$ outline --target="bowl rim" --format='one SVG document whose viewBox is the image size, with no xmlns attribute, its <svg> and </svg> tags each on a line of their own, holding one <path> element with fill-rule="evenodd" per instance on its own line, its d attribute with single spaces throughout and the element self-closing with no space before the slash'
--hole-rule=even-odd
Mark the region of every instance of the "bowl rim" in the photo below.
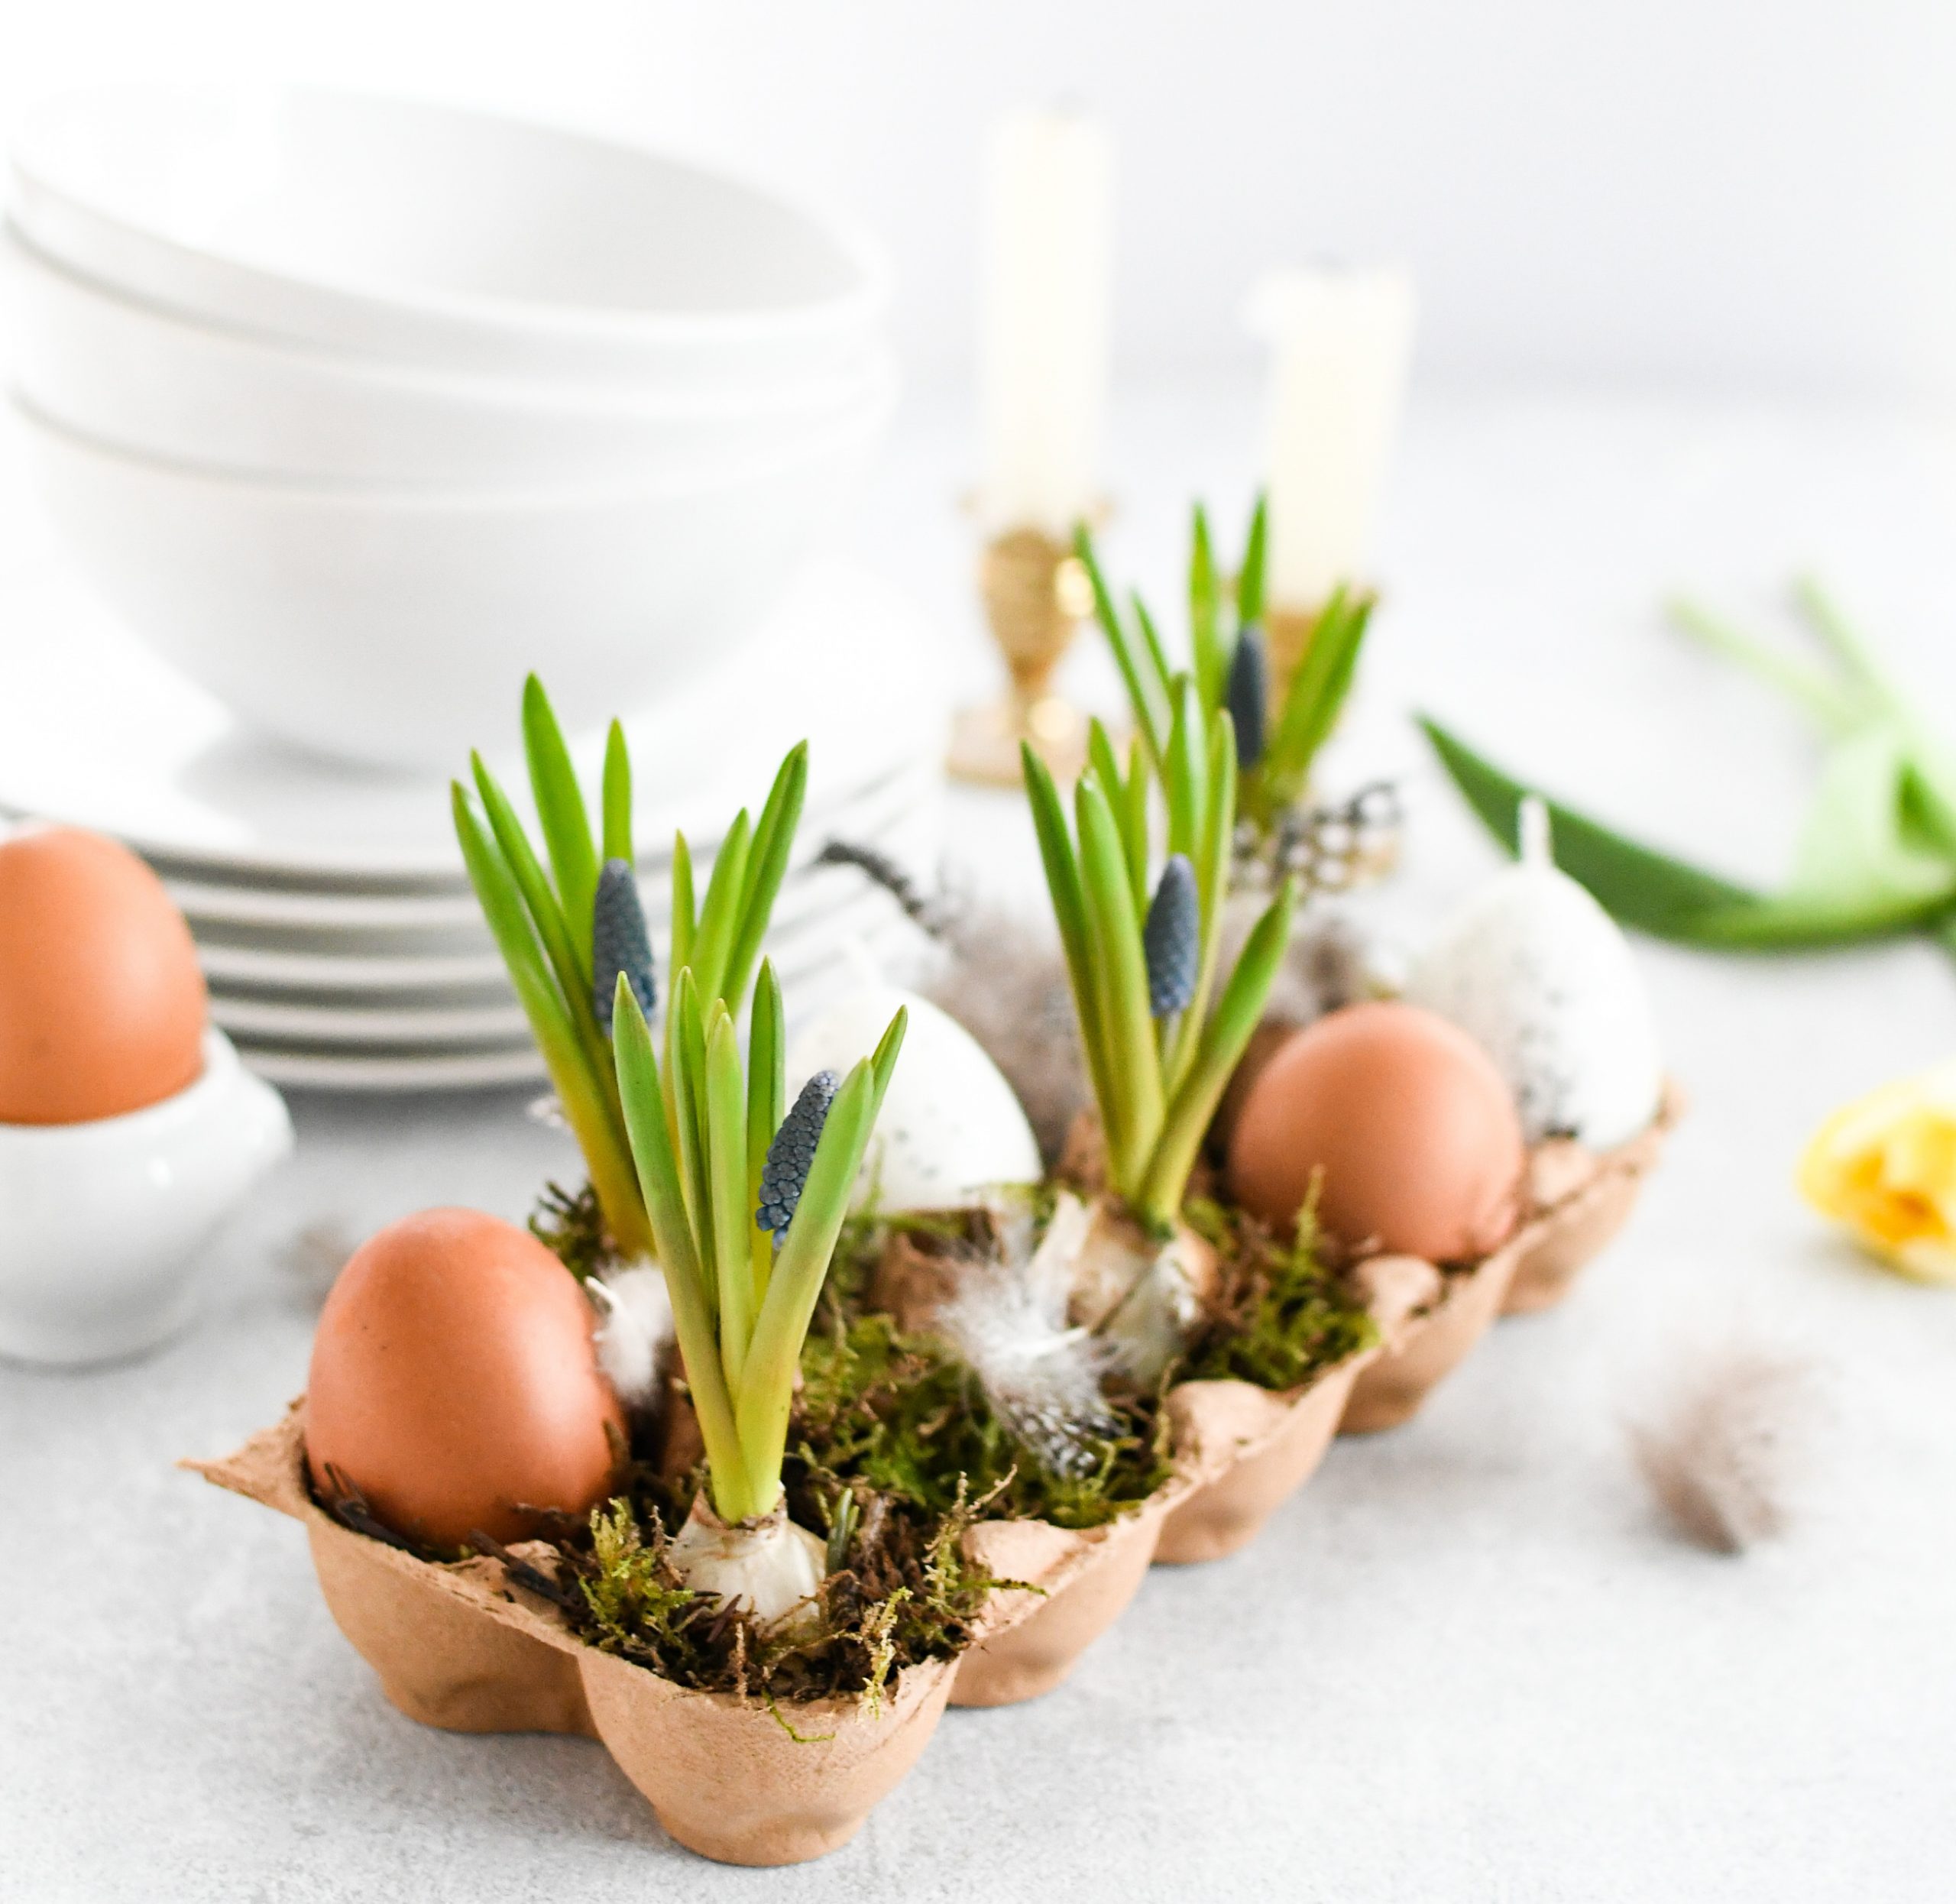
<svg viewBox="0 0 1956 1904">
<path fill-rule="evenodd" d="M 887 304 L 893 273 L 885 250 L 862 225 L 803 198 L 717 165 L 537 118 L 427 99 L 410 92 L 314 83 L 121 79 L 73 86 L 38 99 L 21 115 L 10 147 L 16 203 L 31 221 L 31 196 L 37 193 L 80 219 L 193 270 L 213 267 L 262 290 L 312 296 L 384 322 L 390 315 L 437 319 L 513 341 L 601 339 L 648 345 L 761 342 L 812 338 L 876 319 Z M 549 304 L 511 296 L 444 291 L 282 269 L 206 244 L 200 245 L 110 209 L 62 176 L 54 128 L 66 115 L 142 98 L 251 104 L 270 113 L 289 98 L 352 102 L 520 131 L 572 146 L 728 186 L 787 212 L 814 229 L 848 261 L 860 280 L 853 288 L 782 309 L 712 313 L 634 312 L 591 305 Z"/>
<path fill-rule="evenodd" d="M 439 485 L 397 485 L 290 478 L 178 461 L 112 444 L 50 414 L 15 384 L 8 387 L 5 400 L 35 442 L 95 463 L 123 468 L 179 487 L 246 497 L 255 504 L 411 515 L 533 515 L 714 496 L 823 464 L 867 447 L 882 433 L 897 404 L 896 379 L 844 424 L 786 449 L 715 469 L 707 478 L 678 474 L 655 481 L 613 481 L 547 487 L 468 490 Z"/>
<path fill-rule="evenodd" d="M 61 293 L 112 309 L 118 319 L 173 336 L 189 336 L 252 360 L 275 373 L 293 370 L 350 385 L 360 384 L 387 400 L 438 400 L 510 417 L 585 419 L 623 417 L 646 423 L 750 420 L 772 415 L 797 423 L 881 389 L 898 377 L 895 349 L 884 339 L 870 345 L 866 364 L 857 370 L 725 387 L 623 379 L 612 383 L 581 382 L 530 375 L 499 377 L 273 335 L 170 306 L 131 288 L 118 286 L 48 251 L 0 207 L 0 249 L 30 282 L 37 276 L 55 280 Z"/>
</svg>

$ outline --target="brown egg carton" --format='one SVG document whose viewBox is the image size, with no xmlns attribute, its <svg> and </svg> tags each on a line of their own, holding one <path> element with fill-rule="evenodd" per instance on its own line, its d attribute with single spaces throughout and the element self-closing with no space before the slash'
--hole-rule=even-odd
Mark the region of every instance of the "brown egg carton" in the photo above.
<svg viewBox="0 0 1956 1904">
<path fill-rule="evenodd" d="M 848 1700 L 802 1702 L 779 1717 L 765 1702 L 688 1690 L 579 1640 L 555 1604 L 513 1582 L 502 1562 L 484 1558 L 439 1565 L 347 1528 L 316 1504 L 306 1482 L 302 1398 L 281 1420 L 221 1461 L 188 1463 L 211 1481 L 289 1515 L 305 1526 L 322 1595 L 338 1626 L 379 1676 L 385 1696 L 403 1714 L 426 1724 L 464 1732 L 538 1731 L 578 1734 L 601 1741 L 677 1841 L 717 1861 L 762 1866 L 805 1861 L 841 1846 L 916 1761 L 940 1720 L 959 1663 L 930 1662 L 901 1672 L 874 1718 Z M 991 1617 L 1002 1626 L 1033 1595 L 996 1594 Z M 529 1543 L 510 1551 L 517 1559 L 541 1558 L 549 1549 Z"/>
<path fill-rule="evenodd" d="M 1645 1132 L 1610 1151 L 1595 1154 L 1570 1139 L 1554 1139 L 1537 1147 L 1530 1158 L 1530 1198 L 1534 1213 L 1550 1222 L 1540 1240 L 1517 1263 L 1503 1304 L 1503 1314 L 1530 1313 L 1554 1306 L 1568 1294 L 1579 1271 L 1607 1248 L 1627 1222 L 1647 1177 L 1659 1162 L 1665 1143 L 1689 1106 L 1686 1094 L 1676 1080 L 1667 1078 L 1656 1116 Z"/>
<path fill-rule="evenodd" d="M 991 1706 L 1020 1702 L 1049 1692 L 1070 1676 L 1088 1647 L 1119 1619 L 1153 1563 L 1183 1564 L 1217 1558 L 1242 1547 L 1317 1467 L 1336 1433 L 1355 1384 L 1434 1297 L 1438 1278 L 1430 1266 L 1410 1258 L 1383 1258 L 1360 1267 L 1368 1308 L 1379 1327 L 1376 1343 L 1321 1371 L 1300 1388 L 1279 1394 L 1235 1380 L 1183 1382 L 1167 1395 L 1173 1453 L 1171 1477 L 1146 1500 L 1106 1525 L 1077 1532 L 1034 1520 L 983 1522 L 967 1536 L 969 1551 L 994 1577 L 1038 1580 L 1047 1590 L 1038 1608 L 976 1644 L 961 1662 L 950 1698 L 954 1705 Z"/>
<path fill-rule="evenodd" d="M 345 1527 L 313 1501 L 305 1472 L 303 1400 L 228 1458 L 186 1464 L 213 1482 L 289 1515 L 304 1526 L 328 1609 L 399 1711 L 423 1724 L 458 1731 L 555 1731 L 599 1739 L 679 1843 L 719 1861 L 763 1866 L 805 1861 L 840 1847 L 917 1761 L 948 1703 L 978 1706 L 1015 1704 L 1057 1687 L 1132 1601 L 1151 1563 L 1196 1563 L 1238 1551 L 1313 1473 L 1336 1433 L 1380 1429 L 1407 1418 L 1504 1310 L 1524 1274 L 1558 1294 L 1621 1226 L 1682 1104 L 1674 1089 L 1650 1132 L 1601 1157 L 1544 1145 L 1531 1167 L 1531 1212 L 1511 1242 L 1479 1264 L 1443 1274 L 1415 1258 L 1379 1256 L 1356 1268 L 1380 1339 L 1284 1394 L 1236 1381 L 1184 1382 L 1167 1397 L 1174 1451 L 1171 1478 L 1143 1504 L 1103 1527 L 1075 1532 L 1035 1520 L 982 1522 L 966 1535 L 970 1557 L 996 1578 L 1027 1585 L 990 1595 L 975 1643 L 958 1660 L 906 1668 L 873 1718 L 850 1700 L 802 1703 L 779 1715 L 763 1702 L 688 1690 L 579 1639 L 550 1600 L 525 1589 L 496 1559 L 437 1564 Z M 511 1557 L 542 1561 L 549 1549 L 525 1544 Z"/>
<path fill-rule="evenodd" d="M 1524 1220 L 1514 1236 L 1494 1254 L 1470 1266 L 1447 1270 L 1439 1298 L 1405 1331 L 1401 1341 L 1363 1371 L 1355 1388 L 1339 1432 L 1370 1433 L 1397 1426 L 1415 1414 L 1433 1388 L 1463 1361 L 1498 1316 L 1544 1310 L 1565 1297 L 1579 1271 L 1607 1247 L 1627 1221 L 1640 1190 L 1686 1105 L 1682 1089 L 1671 1080 L 1650 1127 L 1619 1147 L 1598 1154 L 1566 1139 L 1550 1140 L 1530 1152 Z"/>
<path fill-rule="evenodd" d="M 1354 1381 L 1432 1288 L 1428 1266 L 1399 1258 L 1373 1266 L 1383 1338 L 1291 1395 L 1274 1396 L 1238 1381 L 1181 1384 L 1168 1397 L 1177 1448 L 1171 1478 L 1145 1502 L 1106 1526 L 1077 1532 L 1035 1521 L 981 1522 L 966 1535 L 969 1556 L 995 1578 L 1025 1584 L 993 1592 L 978 1621 L 980 1638 L 960 1659 L 905 1669 L 873 1718 L 848 1700 L 802 1703 L 779 1715 L 764 1702 L 688 1691 L 579 1639 L 550 1600 L 525 1588 L 497 1559 L 439 1564 L 345 1527 L 314 1500 L 305 1472 L 303 1399 L 228 1458 L 185 1464 L 214 1483 L 287 1514 L 305 1527 L 322 1592 L 337 1625 L 377 1674 L 389 1702 L 422 1724 L 465 1732 L 548 1731 L 601 1740 L 677 1841 L 723 1863 L 772 1864 L 802 1861 L 838 1847 L 912 1767 L 949 1702 L 980 1706 L 1018 1703 L 1057 1686 L 1126 1608 L 1153 1561 L 1209 1559 L 1242 1546 L 1322 1459 Z M 548 1546 L 528 1543 L 510 1549 L 513 1559 L 545 1562 Z"/>
</svg>

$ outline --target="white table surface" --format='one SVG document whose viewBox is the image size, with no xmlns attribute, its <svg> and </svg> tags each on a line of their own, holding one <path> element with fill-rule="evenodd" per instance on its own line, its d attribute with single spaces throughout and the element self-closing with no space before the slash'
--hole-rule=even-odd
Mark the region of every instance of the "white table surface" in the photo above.
<svg viewBox="0 0 1956 1904">
<path fill-rule="evenodd" d="M 573 1169 L 564 1140 L 524 1119 L 521 1096 L 363 1103 L 296 1098 L 300 1151 L 214 1256 L 207 1313 L 183 1339 L 141 1364 L 79 1375 L 0 1367 L 0 1898 L 35 1900 L 795 1899 L 1761 1899 L 1932 1900 L 1956 1893 L 1956 1293 L 1916 1288 L 1863 1266 L 1796 1203 L 1789 1175 L 1802 1137 L 1846 1095 L 1956 1048 L 1956 965 L 1922 945 L 1795 963 L 1718 962 L 1650 946 L 1644 961 L 1692 1113 L 1626 1238 L 1557 1313 L 1502 1324 L 1410 1426 L 1335 1447 L 1321 1472 L 1240 1557 L 1151 1576 L 1129 1614 L 1059 1692 L 1022 1708 L 950 1714 L 917 1771 L 842 1853 L 792 1871 L 722 1870 L 678 1850 L 594 1744 L 438 1734 L 397 1715 L 325 1614 L 296 1527 L 173 1469 L 176 1456 L 225 1451 L 299 1391 L 325 1274 L 309 1226 L 355 1238 L 415 1206 L 458 1200 L 520 1216 L 542 1174 Z M 1396 710 L 1416 698 L 1545 779 L 1744 873 L 1770 878 L 1786 850 L 1811 759 L 1793 720 L 1665 633 L 1653 604 L 1679 584 L 1750 609 L 1806 563 L 1830 575 L 1912 680 L 1956 710 L 1956 486 L 1947 448 L 1902 420 L 1563 398 L 1416 406 L 1387 540 L 1391 591 L 1346 767 L 1419 760 Z M 1785 1540 L 1733 1560 L 1682 1546 L 1657 1518 L 1627 1456 L 1625 1429 L 1690 1360 L 1726 1340 L 1792 1346 L 1823 1367 L 1831 1407 L 1804 1511 Z M 1243 391 L 1133 393 L 1118 406 L 1116 567 L 1172 581 L 1184 499 L 1202 486 L 1235 518 L 1254 426 Z M 960 410 L 920 405 L 901 434 L 857 537 L 939 610 L 967 682 L 986 676 L 967 595 Z M 1409 873 L 1381 911 L 1415 923 L 1491 862 L 1447 794 L 1421 781 Z M 1030 897 L 1030 836 L 1010 801 L 964 795 L 954 808 L 954 853 L 982 884 Z M 1083 691 L 1105 692 L 1105 670 L 1083 656 Z M 11 560 L 34 538 L 11 520 Z"/>
</svg>

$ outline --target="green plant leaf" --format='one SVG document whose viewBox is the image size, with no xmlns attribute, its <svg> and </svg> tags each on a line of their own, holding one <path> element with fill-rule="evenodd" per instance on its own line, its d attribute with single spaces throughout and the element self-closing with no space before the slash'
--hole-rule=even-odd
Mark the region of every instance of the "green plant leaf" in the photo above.
<svg viewBox="0 0 1956 1904">
<path fill-rule="evenodd" d="M 1172 685 L 1173 720 L 1164 777 L 1164 788 L 1168 818 L 1167 851 L 1195 859 L 1202 831 L 1207 769 L 1206 734 L 1207 723 L 1193 680 L 1187 675 L 1177 676 Z"/>
<path fill-rule="evenodd" d="M 1196 1058 L 1219 959 L 1224 900 L 1226 895 L 1235 829 L 1237 772 L 1234 724 L 1226 710 L 1218 710 L 1210 716 L 1202 831 L 1191 860 L 1196 876 L 1201 924 L 1200 953 L 1196 990 L 1177 1030 L 1165 1068 L 1164 1086 L 1171 1099 L 1180 1087 Z"/>
<path fill-rule="evenodd" d="M 1351 597 L 1340 586 L 1318 616 L 1301 660 L 1291 675 L 1264 769 L 1276 789 L 1277 804 L 1282 804 L 1302 792 L 1316 755 L 1331 733 L 1350 689 L 1373 607 L 1370 597 Z"/>
<path fill-rule="evenodd" d="M 1142 597 L 1137 591 L 1131 591 L 1131 599 L 1135 621 L 1142 635 L 1145 648 L 1150 676 L 1171 706 L 1174 693 L 1174 678 L 1159 633 Z"/>
<path fill-rule="evenodd" d="M 533 673 L 525 682 L 522 715 L 525 750 L 533 792 L 559 897 L 573 944 L 579 948 L 584 983 L 590 986 L 593 912 L 599 866 L 585 803 L 565 740 L 541 681 Z"/>
<path fill-rule="evenodd" d="M 1083 888 L 1057 787 L 1049 769 L 1028 745 L 1022 745 L 1022 770 L 1043 867 L 1070 977 L 1079 1033 L 1096 1104 L 1099 1106 L 1109 1147 L 1116 1141 L 1119 1107 L 1113 1094 L 1109 1054 L 1102 1027 L 1102 1014 Z"/>
<path fill-rule="evenodd" d="M 564 1007 L 580 1042 L 594 1056 L 594 1067 L 609 1068 L 603 1037 L 597 1023 L 590 980 L 590 947 L 579 957 L 559 902 L 509 799 L 478 753 L 471 754 L 471 769 L 478 792 L 504 865 L 515 883 L 552 971 Z"/>
<path fill-rule="evenodd" d="M 1709 650 L 1737 663 L 1754 677 L 1789 698 L 1831 733 L 1843 733 L 1860 720 L 1864 710 L 1856 704 L 1859 698 L 1848 694 L 1818 669 L 1759 643 L 1692 601 L 1679 597 L 1666 605 L 1673 624 Z"/>
<path fill-rule="evenodd" d="M 1585 887 L 1619 921 L 1660 937 L 1689 939 L 1695 925 L 1719 913 L 1731 916 L 1761 904 L 1761 895 L 1724 879 L 1640 844 L 1559 802 L 1548 799 L 1556 863 Z M 1511 853 L 1517 850 L 1520 801 L 1532 789 L 1483 757 L 1436 721 L 1421 716 L 1420 724 L 1455 785 L 1497 840 Z"/>
<path fill-rule="evenodd" d="M 1124 847 L 1137 891 L 1145 892 L 1147 876 L 1147 775 L 1141 771 L 1138 801 L 1130 798 L 1132 781 L 1122 771 L 1106 726 L 1096 716 L 1088 720 L 1086 761 L 1107 792 L 1122 828 Z M 1141 745 L 1137 738 L 1130 753 L 1138 756 Z M 1134 812 L 1138 804 L 1140 817 L 1138 828 L 1134 823 Z M 1138 758 L 1131 763 L 1139 771 Z"/>
<path fill-rule="evenodd" d="M 902 1041 L 908 1012 L 900 1009 L 872 1059 L 854 1065 L 834 1099 L 753 1332 L 736 1410 L 743 1459 L 770 1507 L 777 1495 L 795 1381 L 807 1332 L 849 1206 L 870 1135 Z"/>
<path fill-rule="evenodd" d="M 1193 669 L 1205 715 L 1213 713 L 1224 703 L 1232 654 L 1221 632 L 1221 581 L 1216 570 L 1209 526 L 1204 507 L 1198 502 L 1193 507 L 1189 576 L 1191 644 Z"/>
<path fill-rule="evenodd" d="M 1123 1193 L 1132 1195 L 1158 1134 L 1163 1112 L 1163 1086 L 1154 1022 L 1150 1009 L 1141 914 L 1135 905 L 1113 817 L 1105 793 L 1090 774 L 1077 785 L 1075 801 L 1081 879 L 1097 971 L 1096 985 L 1110 1080 L 1119 1109 L 1118 1148 L 1109 1132 L 1110 1173 Z"/>
<path fill-rule="evenodd" d="M 753 1491 L 746 1471 L 733 1404 L 720 1359 L 716 1319 L 708 1297 L 708 1277 L 698 1255 L 677 1161 L 669 1142 L 665 1096 L 650 1034 L 630 985 L 621 978 L 614 1012 L 615 1051 L 619 1086 L 632 1152 L 673 1310 L 675 1329 L 705 1450 L 715 1510 L 731 1524 L 752 1517 Z"/>
<path fill-rule="evenodd" d="M 1905 737 L 1895 722 L 1877 719 L 1858 727 L 1828 750 L 1818 789 L 1804 824 L 1785 899 L 1850 908 L 1861 903 L 1956 898 L 1956 869 L 1945 853 L 1917 844 L 1909 815 L 1911 759 Z"/>
<path fill-rule="evenodd" d="M 1151 784 L 1141 742 L 1136 738 L 1130 741 L 1129 769 L 1116 810 L 1136 910 L 1145 918 L 1150 896 L 1148 879 L 1150 797 Z"/>
<path fill-rule="evenodd" d="M 1194 1161 L 1224 1090 L 1262 1015 L 1264 1005 L 1287 945 L 1296 900 L 1296 882 L 1288 878 L 1252 931 L 1214 1012 L 1203 1030 L 1196 1060 L 1175 1093 L 1136 1201 L 1145 1218 L 1158 1230 L 1170 1227 L 1179 1212 Z"/>
<path fill-rule="evenodd" d="M 1914 823 L 1914 844 L 1928 846 L 1956 861 L 1956 751 L 1924 720 L 1916 701 L 1899 691 L 1831 598 L 1809 577 L 1796 583 L 1796 597 L 1806 617 L 1849 676 L 1850 711 L 1887 720 L 1899 733 L 1906 756 L 1908 814 Z"/>
<path fill-rule="evenodd" d="M 714 999 L 705 1013 L 704 1092 L 707 1202 L 712 1209 L 713 1255 L 718 1297 L 721 1358 L 730 1388 L 738 1392 L 756 1310 L 750 1279 L 750 1235 L 753 1228 L 748 1190 L 748 1135 L 743 1061 L 733 1021 L 723 1001 Z"/>
<path fill-rule="evenodd" d="M 614 718 L 608 730 L 603 775 L 603 856 L 606 860 L 619 859 L 636 866 L 633 844 L 631 768 L 628 746 L 621 724 Z"/>
<path fill-rule="evenodd" d="M 1854 899 L 1789 895 L 1757 899 L 1745 905 L 1700 914 L 1686 931 L 1673 935 L 1685 943 L 1707 950 L 1768 951 L 1822 950 L 1938 927 L 1956 910 L 1956 883 L 1948 890 L 1932 895 L 1879 894 Z"/>
<path fill-rule="evenodd" d="M 1151 664 L 1138 652 L 1121 620 L 1099 566 L 1090 533 L 1083 526 L 1076 531 L 1075 551 L 1090 578 L 1096 617 L 1108 640 L 1125 686 L 1138 732 L 1144 742 L 1151 764 L 1158 772 L 1165 750 L 1167 714 L 1167 680 L 1151 672 Z"/>
<path fill-rule="evenodd" d="M 805 802 L 808 772 L 808 745 L 805 740 L 791 750 L 779 766 L 756 827 L 744 869 L 739 922 L 727 958 L 720 992 L 733 1011 L 738 1012 L 760 954 L 772 912 L 787 870 Z"/>
<path fill-rule="evenodd" d="M 738 813 L 715 855 L 689 962 L 704 1000 L 721 996 L 741 915 L 751 837 L 750 816 L 744 808 Z"/>
<path fill-rule="evenodd" d="M 711 1197 L 708 1194 L 708 1156 L 707 1108 L 704 1102 L 705 1050 L 703 1007 L 700 989 L 690 967 L 679 973 L 668 1008 L 667 1086 L 672 1099 L 669 1109 L 682 1188 L 684 1192 L 698 1257 L 706 1271 L 716 1316 L 718 1301 Z"/>
<path fill-rule="evenodd" d="M 672 859 L 671 935 L 666 994 L 669 999 L 680 970 L 691 964 L 697 924 L 692 866 L 689 846 L 683 834 L 675 832 Z"/>
<path fill-rule="evenodd" d="M 472 809 L 465 789 L 452 782 L 452 813 L 464 861 L 484 915 L 584 1158 L 613 1240 L 628 1255 L 641 1253 L 649 1242 L 646 1221 L 620 1128 L 614 1120 L 612 1091 L 548 968 L 515 876 Z"/>
<path fill-rule="evenodd" d="M 770 960 L 763 960 L 755 989 L 750 1017 L 747 1097 L 747 1208 L 757 1209 L 767 1150 L 785 1112 L 785 1012 L 782 990 Z M 751 1223 L 747 1225 L 756 1303 L 764 1297 L 772 1267 L 772 1245 L 771 1235 Z"/>
<path fill-rule="evenodd" d="M 1106 727 L 1098 717 L 1090 717 L 1087 726 L 1086 759 L 1088 766 L 1097 773 L 1110 792 L 1122 788 L 1125 778 Z"/>
<path fill-rule="evenodd" d="M 1235 584 L 1239 626 L 1261 622 L 1265 614 L 1268 531 L 1267 497 L 1260 491 L 1255 504 L 1244 555 Z"/>
<path fill-rule="evenodd" d="M 1904 700 L 1866 644 L 1830 596 L 1814 578 L 1803 576 L 1795 581 L 1795 600 L 1813 628 L 1848 675 L 1852 686 L 1869 705 L 1893 710 L 1900 708 Z"/>
</svg>

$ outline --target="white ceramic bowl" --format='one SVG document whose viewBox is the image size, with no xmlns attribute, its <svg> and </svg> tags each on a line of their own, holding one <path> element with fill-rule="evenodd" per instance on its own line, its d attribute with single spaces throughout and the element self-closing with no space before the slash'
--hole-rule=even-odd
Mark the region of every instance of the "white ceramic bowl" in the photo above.
<svg viewBox="0 0 1956 1904">
<path fill-rule="evenodd" d="M 567 727 L 578 731 L 653 701 L 749 639 L 796 566 L 835 519 L 885 419 L 873 416 L 794 455 L 706 481 L 545 494 L 338 490 L 229 478 L 118 453 L 52 423 L 23 405 L 44 500 L 88 579 L 136 633 L 244 717 L 276 735 L 326 754 L 379 765 L 455 770 L 482 736 L 503 733 L 527 672 L 542 672 Z"/>
<path fill-rule="evenodd" d="M 630 147 L 453 108 L 312 89 L 224 88 L 155 83 L 99 87 L 54 98 L 28 114 L 15 144 L 13 216 L 33 244 L 63 264 L 121 290 L 205 319 L 285 338 L 468 372 L 696 385 L 726 378 L 740 386 L 853 368 L 882 323 L 889 277 L 879 252 L 855 232 L 737 180 Z"/>
<path fill-rule="evenodd" d="M 203 1245 L 267 1171 L 291 1149 L 292 1130 L 283 1101 L 270 1086 L 244 1071 L 228 1039 L 214 1028 L 205 1034 L 205 1072 L 193 1085 L 162 1103 L 125 1116 L 78 1124 L 40 1126 L 0 1124 L 0 1355 L 40 1363 L 73 1366 L 136 1355 L 166 1339 L 188 1320 L 199 1298 Z"/>
<path fill-rule="evenodd" d="M 610 395 L 587 388 L 457 377 L 335 352 L 284 345 L 189 319 L 118 295 L 53 264 L 9 229 L 4 248 L 15 299 L 15 370 L 21 392 L 42 414 L 117 449 L 242 474 L 322 482 L 516 488 L 711 474 L 761 457 L 787 454 L 889 403 L 895 374 L 887 350 L 855 375 L 833 374 L 759 390 Z"/>
</svg>

